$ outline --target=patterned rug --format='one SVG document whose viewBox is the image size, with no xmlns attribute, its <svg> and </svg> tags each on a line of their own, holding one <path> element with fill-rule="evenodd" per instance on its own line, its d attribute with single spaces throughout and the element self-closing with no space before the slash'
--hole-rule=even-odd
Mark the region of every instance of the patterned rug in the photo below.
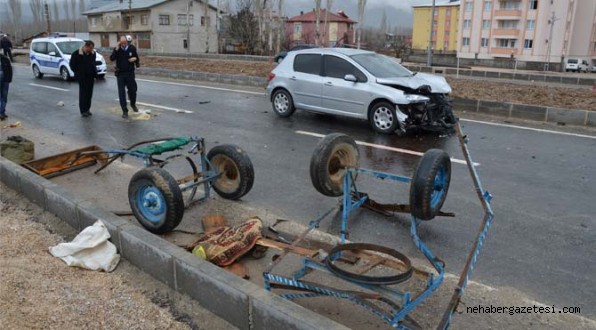
<svg viewBox="0 0 596 330">
<path fill-rule="evenodd" d="M 261 239 L 262 222 L 258 217 L 254 217 L 234 227 L 225 226 L 216 228 L 200 237 L 186 248 L 194 254 L 203 258 L 219 266 L 225 266 L 229 265 L 252 249 L 260 237 Z"/>
</svg>

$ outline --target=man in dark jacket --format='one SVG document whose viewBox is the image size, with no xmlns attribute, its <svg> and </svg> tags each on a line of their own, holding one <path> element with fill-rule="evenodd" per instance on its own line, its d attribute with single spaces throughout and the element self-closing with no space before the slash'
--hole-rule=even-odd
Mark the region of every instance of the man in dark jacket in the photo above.
<svg viewBox="0 0 596 330">
<path fill-rule="evenodd" d="M 131 107 L 133 111 L 138 112 L 138 108 L 136 106 L 136 99 L 137 85 L 135 79 L 135 68 L 140 66 L 140 63 L 136 48 L 130 44 L 132 41 L 132 36 L 122 36 L 120 39 L 120 43 L 115 47 L 110 57 L 111 61 L 116 61 L 116 72 L 119 96 L 119 100 L 123 113 L 122 118 L 128 118 L 128 110 L 126 102 L 126 97 L 125 88 L 127 89 Z"/>
<path fill-rule="evenodd" d="M 0 55 L 0 121 L 7 119 L 6 110 L 7 99 L 8 93 L 9 85 L 12 80 L 12 66 L 10 60 L 5 55 Z"/>
<path fill-rule="evenodd" d="M 11 51 L 13 47 L 13 46 L 11 42 L 8 38 L 6 34 L 5 34 L 0 41 L 0 47 L 1 49 L 2 47 L 4 56 L 5 56 L 9 57 L 11 62 L 13 61 L 13 59 Z"/>
<path fill-rule="evenodd" d="M 93 93 L 94 81 L 97 75 L 97 71 L 95 62 L 96 60 L 96 54 L 94 50 L 94 44 L 91 40 L 87 40 L 82 47 L 72 53 L 69 65 L 71 69 L 74 73 L 79 85 L 79 106 L 82 117 L 88 117 L 92 115 L 90 111 L 92 97 Z"/>
</svg>

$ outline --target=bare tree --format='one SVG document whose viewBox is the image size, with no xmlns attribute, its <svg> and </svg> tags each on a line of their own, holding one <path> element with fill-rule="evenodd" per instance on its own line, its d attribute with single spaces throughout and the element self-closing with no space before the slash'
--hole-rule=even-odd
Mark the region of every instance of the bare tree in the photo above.
<svg viewBox="0 0 596 330">
<path fill-rule="evenodd" d="M 76 20 L 80 15 L 80 14 L 77 10 L 79 6 L 78 5 L 79 0 L 69 0 L 70 8 L 70 12 L 71 10 L 73 20 Z"/>
<path fill-rule="evenodd" d="M 204 6 L 205 26 L 205 53 L 209 53 L 209 36 L 210 28 L 209 30 L 210 24 L 209 1 L 208 3 L 208 1 L 204 1 Z M 217 15 L 216 18 L 217 20 Z M 188 25 L 188 20 L 187 23 Z"/>
<path fill-rule="evenodd" d="M 255 52 L 255 46 L 259 40 L 259 25 L 258 18 L 254 15 L 255 3 L 250 0 L 239 0 L 237 4 L 239 8 L 239 11 L 233 15 L 230 15 L 229 20 L 229 24 L 227 32 L 230 37 L 241 42 L 245 48 L 245 52 L 251 54 Z"/>
<path fill-rule="evenodd" d="M 315 14 L 316 18 L 315 25 L 315 44 L 318 45 L 320 44 L 320 18 L 321 4 L 322 0 L 314 0 L 315 4 Z"/>
<path fill-rule="evenodd" d="M 278 30 L 276 44 L 276 53 L 279 53 L 281 50 L 282 37 L 285 33 L 285 28 L 283 22 L 283 0 L 278 0 L 278 27 L 277 25 Z"/>
<path fill-rule="evenodd" d="M 364 11 L 366 6 L 367 0 L 358 0 L 358 10 L 359 14 L 358 31 L 357 44 L 357 48 L 360 48 L 361 44 L 361 41 L 362 31 L 364 24 Z"/>
<path fill-rule="evenodd" d="M 326 8 L 324 20 L 324 33 L 323 31 L 325 47 L 329 46 L 329 34 L 328 19 L 329 13 L 331 9 L 333 4 L 333 0 L 327 0 L 326 3 Z"/>
<path fill-rule="evenodd" d="M 70 8 L 68 0 L 64 0 L 63 2 L 64 18 L 66 20 L 70 20 L 71 18 L 70 12 Z"/>
<path fill-rule="evenodd" d="M 380 30 L 383 34 L 388 32 L 387 23 L 387 18 L 386 13 L 384 10 L 383 13 L 381 21 Z"/>
<path fill-rule="evenodd" d="M 59 19 L 60 21 L 60 11 L 58 6 L 58 2 L 57 0 L 53 0 L 52 9 L 52 20 L 58 21 Z"/>
<path fill-rule="evenodd" d="M 18 39 L 18 34 L 19 30 L 18 27 L 20 27 L 22 10 L 21 9 L 21 1 L 17 0 L 8 0 L 8 5 L 10 9 L 12 16 L 11 18 L 13 27 L 14 42 L 16 43 Z"/>
<path fill-rule="evenodd" d="M 43 10 L 44 10 L 43 6 L 44 4 L 42 0 L 29 0 L 29 5 L 31 9 L 34 24 L 41 24 L 43 21 L 44 14 Z"/>
<path fill-rule="evenodd" d="M 80 14 L 86 11 L 86 7 L 87 5 L 86 0 L 80 0 L 79 3 L 79 14 Z"/>
</svg>

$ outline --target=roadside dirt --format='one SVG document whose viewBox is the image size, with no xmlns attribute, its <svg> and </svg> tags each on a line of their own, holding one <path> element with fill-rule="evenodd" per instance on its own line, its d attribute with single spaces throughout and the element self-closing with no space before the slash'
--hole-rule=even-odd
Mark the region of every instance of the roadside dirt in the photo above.
<svg viewBox="0 0 596 330">
<path fill-rule="evenodd" d="M 0 184 L 0 329 L 195 329 L 234 329 L 228 323 L 212 315 L 186 297 L 174 292 L 123 260 L 113 273 L 96 272 L 67 266 L 63 261 L 50 255 L 47 248 L 64 241 L 70 241 L 73 237 L 64 238 L 59 235 L 75 236 L 73 230 L 11 190 Z"/>
<path fill-rule="evenodd" d="M 546 106 L 561 108 L 580 109 L 596 111 L 596 94 L 588 88 L 567 87 L 557 87 L 534 84 L 522 83 L 517 81 L 505 82 L 477 79 L 447 78 L 453 89 L 452 95 L 463 98 Z M 260 62 L 199 59 L 185 59 L 161 57 L 144 57 L 142 66 L 178 70 L 182 70 L 265 77 L 275 65 L 274 63 Z"/>
</svg>

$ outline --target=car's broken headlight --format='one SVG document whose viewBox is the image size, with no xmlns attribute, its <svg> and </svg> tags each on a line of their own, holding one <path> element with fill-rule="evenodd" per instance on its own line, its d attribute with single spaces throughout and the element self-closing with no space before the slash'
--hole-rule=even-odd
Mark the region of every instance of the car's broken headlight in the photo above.
<svg viewBox="0 0 596 330">
<path fill-rule="evenodd" d="M 406 101 L 407 99 L 409 103 L 419 103 L 428 102 L 430 99 L 427 97 L 419 95 L 411 94 L 407 94 L 405 95 Z"/>
</svg>

